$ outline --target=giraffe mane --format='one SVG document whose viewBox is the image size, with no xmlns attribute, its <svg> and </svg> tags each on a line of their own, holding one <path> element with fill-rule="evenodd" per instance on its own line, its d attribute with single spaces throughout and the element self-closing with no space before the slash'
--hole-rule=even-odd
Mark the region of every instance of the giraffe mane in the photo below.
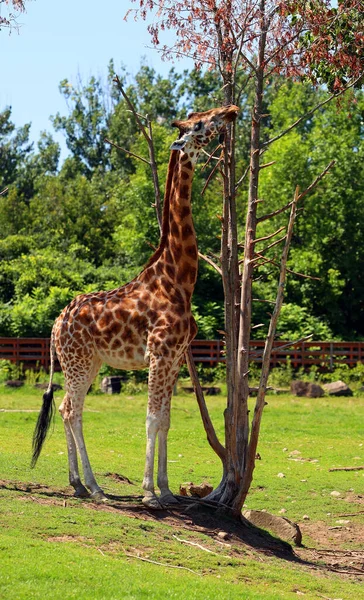
<svg viewBox="0 0 364 600">
<path fill-rule="evenodd" d="M 171 152 L 168 169 L 163 206 L 162 223 L 162 228 L 159 246 L 152 255 L 145 266 L 142 272 L 155 263 L 161 255 L 165 247 L 169 230 L 170 197 L 174 170 L 176 165 L 178 162 L 178 157 L 179 151 L 174 150 Z"/>
</svg>

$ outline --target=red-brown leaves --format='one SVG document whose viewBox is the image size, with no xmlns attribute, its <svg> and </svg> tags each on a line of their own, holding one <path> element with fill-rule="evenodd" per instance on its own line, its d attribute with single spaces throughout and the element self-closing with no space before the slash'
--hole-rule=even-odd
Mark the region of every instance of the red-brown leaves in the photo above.
<svg viewBox="0 0 364 600">
<path fill-rule="evenodd" d="M 274 72 L 293 77 L 309 76 L 314 82 L 325 82 L 334 90 L 339 89 L 351 78 L 357 77 L 363 69 L 364 57 L 364 36 L 362 24 L 362 0 L 339 0 L 337 8 L 333 8 L 328 0 L 286 0 L 278 3 L 273 0 L 259 3 L 255 0 L 161 0 L 157 3 L 153 0 L 141 0 L 134 16 L 146 19 L 149 12 L 154 14 L 153 24 L 148 26 L 154 46 L 159 46 L 164 57 L 190 56 L 197 66 L 207 65 L 214 68 L 219 67 L 227 74 L 240 65 L 247 70 L 263 69 L 265 75 Z M 173 47 L 161 46 L 160 33 L 166 29 L 176 31 L 176 40 Z M 258 44 L 261 34 L 266 31 L 265 57 L 258 58 Z"/>
</svg>

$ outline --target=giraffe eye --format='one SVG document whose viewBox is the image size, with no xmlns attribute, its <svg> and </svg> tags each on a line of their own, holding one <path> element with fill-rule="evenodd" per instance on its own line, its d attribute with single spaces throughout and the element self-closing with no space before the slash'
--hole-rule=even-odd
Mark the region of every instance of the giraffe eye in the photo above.
<svg viewBox="0 0 364 600">
<path fill-rule="evenodd" d="M 200 130 L 202 126 L 202 121 L 200 121 L 194 125 L 194 131 L 196 132 Z"/>
</svg>

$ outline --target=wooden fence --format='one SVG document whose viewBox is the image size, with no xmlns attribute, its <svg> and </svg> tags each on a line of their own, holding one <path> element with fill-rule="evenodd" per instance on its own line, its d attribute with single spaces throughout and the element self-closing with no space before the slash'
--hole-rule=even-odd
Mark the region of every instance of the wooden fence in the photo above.
<svg viewBox="0 0 364 600">
<path fill-rule="evenodd" d="M 289 342 L 279 341 L 275 345 L 271 358 L 271 367 L 285 364 L 288 358 L 293 368 L 302 367 L 306 369 L 313 365 L 317 365 L 322 370 L 332 370 L 337 364 L 346 364 L 353 368 L 359 362 L 364 362 L 364 342 L 299 342 L 286 347 Z M 50 364 L 50 338 L 12 338 L 0 337 L 0 360 L 6 359 L 18 364 L 22 363 L 25 369 L 37 369 L 41 367 L 48 371 Z M 208 366 L 214 366 L 220 362 L 224 362 L 224 344 L 222 340 L 193 340 L 192 345 L 192 352 L 196 363 L 202 363 Z M 252 362 L 261 363 L 264 346 L 264 340 L 251 340 Z M 56 369 L 61 370 L 57 360 Z"/>
</svg>

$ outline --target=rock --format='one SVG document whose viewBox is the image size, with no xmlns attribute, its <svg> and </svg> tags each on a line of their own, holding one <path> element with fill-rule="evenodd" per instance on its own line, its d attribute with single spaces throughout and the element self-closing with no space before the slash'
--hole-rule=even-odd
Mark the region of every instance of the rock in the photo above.
<svg viewBox="0 0 364 600">
<path fill-rule="evenodd" d="M 310 520 L 310 517 L 306 514 L 302 516 L 302 519 L 305 520 Z"/>
<path fill-rule="evenodd" d="M 323 386 L 325 391 L 330 395 L 335 396 L 352 396 L 353 394 L 352 390 L 350 389 L 346 383 L 340 380 L 337 381 L 332 383 L 326 384 Z"/>
<path fill-rule="evenodd" d="M 34 386 L 35 388 L 43 390 L 47 390 L 48 386 L 48 383 L 36 383 Z M 52 390 L 54 391 L 61 390 L 63 389 L 61 385 L 56 383 L 52 383 Z"/>
<path fill-rule="evenodd" d="M 330 494 L 331 496 L 336 497 L 340 497 L 341 495 L 342 494 L 338 491 L 332 491 Z"/>
<path fill-rule="evenodd" d="M 277 477 L 281 478 L 285 478 L 285 474 L 281 473 L 279 473 L 278 472 Z"/>
<path fill-rule="evenodd" d="M 7 381 L 6 382 L 6 386 L 11 387 L 18 388 L 23 386 L 24 385 L 24 381 L 20 380 L 9 380 Z"/>
<path fill-rule="evenodd" d="M 305 382 L 300 380 L 293 380 L 290 387 L 292 393 L 300 397 L 310 397 L 315 398 L 324 396 L 324 391 L 321 386 L 317 384 L 309 382 Z"/>
<path fill-rule="evenodd" d="M 319 385 L 314 383 L 309 383 L 308 386 L 307 394 L 306 395 L 307 397 L 316 398 L 324 396 L 325 393 L 323 388 Z"/>
<path fill-rule="evenodd" d="M 336 521 L 336 523 L 341 525 L 350 523 L 350 520 L 344 519 L 340 519 Z"/>
<path fill-rule="evenodd" d="M 295 380 L 291 382 L 290 389 L 291 393 L 292 393 L 297 396 L 306 396 L 306 394 L 308 387 L 308 383 L 300 380 Z"/>
<path fill-rule="evenodd" d="M 205 497 L 213 491 L 213 486 L 205 482 L 200 484 L 201 485 L 196 485 L 192 482 L 188 482 L 180 485 L 180 489 L 179 491 L 180 495 L 185 496 L 193 496 L 201 498 Z"/>
<path fill-rule="evenodd" d="M 273 515 L 267 512 L 252 510 L 245 510 L 242 514 L 250 522 L 257 527 L 270 530 L 280 538 L 290 542 L 292 542 L 299 546 L 302 542 L 302 535 L 299 526 L 285 517 Z"/>
<path fill-rule="evenodd" d="M 283 508 L 279 510 L 279 513 L 282 514 L 286 513 L 288 511 L 284 508 Z"/>
<path fill-rule="evenodd" d="M 223 531 L 219 531 L 217 534 L 217 535 L 220 539 L 227 540 L 229 539 L 229 534 L 227 532 Z"/>
</svg>

